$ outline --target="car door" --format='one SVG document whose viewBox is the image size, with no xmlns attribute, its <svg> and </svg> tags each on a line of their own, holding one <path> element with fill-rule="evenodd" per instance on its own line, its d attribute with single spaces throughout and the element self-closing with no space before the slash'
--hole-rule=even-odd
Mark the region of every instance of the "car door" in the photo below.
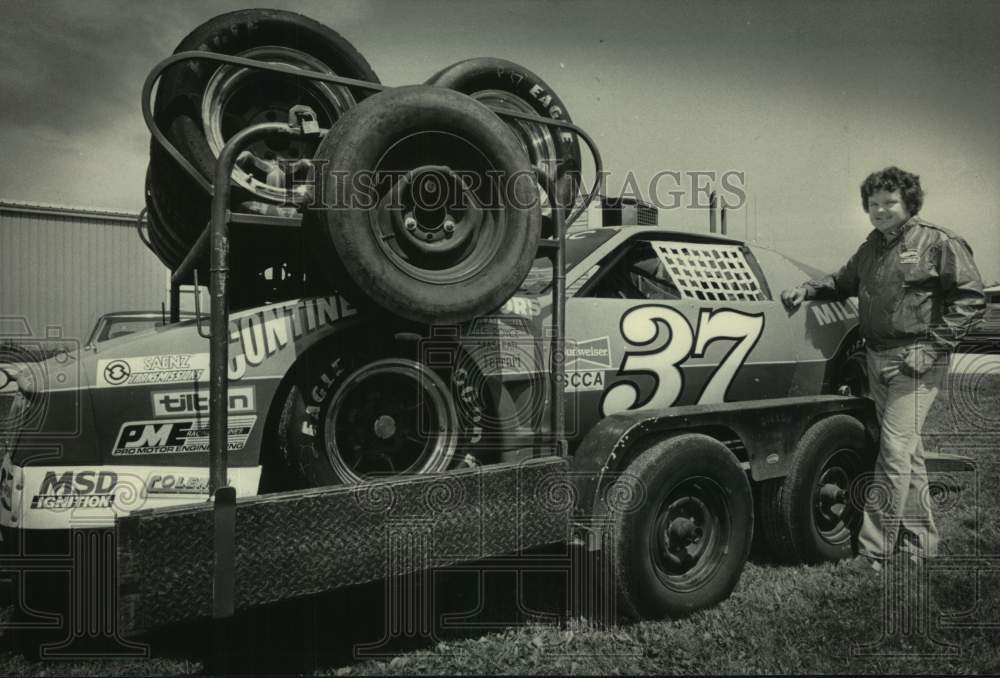
<svg viewBox="0 0 1000 678">
<path fill-rule="evenodd" d="M 570 400 L 571 428 L 584 433 L 597 418 L 618 412 L 775 397 L 789 394 L 795 352 L 788 342 L 791 319 L 772 293 L 750 250 L 737 242 L 700 238 L 684 239 L 676 234 L 652 238 L 647 232 L 626 242 L 602 262 L 601 270 L 567 302 L 566 392 Z"/>
</svg>

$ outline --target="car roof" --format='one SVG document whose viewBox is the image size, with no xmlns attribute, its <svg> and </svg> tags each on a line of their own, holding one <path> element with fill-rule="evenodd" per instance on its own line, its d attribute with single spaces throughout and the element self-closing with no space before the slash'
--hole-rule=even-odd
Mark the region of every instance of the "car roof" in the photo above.
<svg viewBox="0 0 1000 678">
<path fill-rule="evenodd" d="M 169 312 L 164 313 L 161 309 L 154 311 L 118 311 L 105 313 L 100 316 L 102 318 L 121 318 L 144 319 L 160 319 L 164 317 L 169 317 Z M 180 316 L 187 316 L 194 317 L 195 313 L 191 311 L 180 311 Z"/>
<path fill-rule="evenodd" d="M 625 225 L 621 226 L 608 226 L 602 228 L 618 230 L 626 237 L 648 237 L 661 239 L 666 238 L 674 238 L 685 241 L 734 245 L 741 245 L 745 243 L 741 240 L 718 234 L 653 227 L 646 225 Z"/>
</svg>

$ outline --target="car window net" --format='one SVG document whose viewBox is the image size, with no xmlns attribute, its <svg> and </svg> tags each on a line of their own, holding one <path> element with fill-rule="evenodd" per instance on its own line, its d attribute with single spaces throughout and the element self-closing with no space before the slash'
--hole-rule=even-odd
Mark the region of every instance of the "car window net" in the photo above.
<svg viewBox="0 0 1000 678">
<path fill-rule="evenodd" d="M 652 243 L 654 250 L 680 292 L 683 298 L 701 300 L 746 301 L 767 301 L 767 296 L 763 291 L 741 248 L 736 245 L 704 244 L 657 241 Z"/>
</svg>

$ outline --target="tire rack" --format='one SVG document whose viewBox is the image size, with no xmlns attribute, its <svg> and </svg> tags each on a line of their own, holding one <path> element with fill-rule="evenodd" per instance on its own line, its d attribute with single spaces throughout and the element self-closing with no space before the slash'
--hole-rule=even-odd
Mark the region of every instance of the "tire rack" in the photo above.
<svg viewBox="0 0 1000 678">
<path fill-rule="evenodd" d="M 201 51 L 189 51 L 172 55 L 156 65 L 147 77 L 142 90 L 142 115 L 153 137 L 173 159 L 212 199 L 210 222 L 179 266 L 171 273 L 170 320 L 175 323 L 179 318 L 179 288 L 193 272 L 197 286 L 196 265 L 209 250 L 210 307 L 209 462 L 210 469 L 209 492 L 214 500 L 215 549 L 216 553 L 213 593 L 213 618 L 222 621 L 234 615 L 234 586 L 235 489 L 227 486 L 226 438 L 228 415 L 226 404 L 228 391 L 229 259 L 230 224 L 252 224 L 279 227 L 299 227 L 302 219 L 230 212 L 229 203 L 232 170 L 238 153 L 252 141 L 264 136 L 279 134 L 295 136 L 307 134 L 305 124 L 263 123 L 243 129 L 226 142 L 216 162 L 214 183 L 209 183 L 170 142 L 156 124 L 152 108 L 152 89 L 167 68 L 186 61 L 210 61 L 262 70 L 378 92 L 389 88 L 384 85 L 240 57 Z M 499 116 L 572 131 L 586 143 L 592 155 L 596 179 L 586 199 L 564 221 L 562 208 L 552 205 L 555 238 L 539 240 L 538 252 L 552 261 L 552 329 L 550 341 L 550 441 L 558 457 L 568 456 L 568 448 L 565 436 L 564 386 L 565 364 L 565 232 L 597 195 L 603 184 L 603 163 L 597 146 L 584 130 L 569 122 L 490 107 Z M 197 305 L 197 330 L 203 337 L 201 311 Z M 554 187 L 546 186 L 548 195 L 556 197 Z M 213 643 L 217 650 L 226 643 Z"/>
</svg>

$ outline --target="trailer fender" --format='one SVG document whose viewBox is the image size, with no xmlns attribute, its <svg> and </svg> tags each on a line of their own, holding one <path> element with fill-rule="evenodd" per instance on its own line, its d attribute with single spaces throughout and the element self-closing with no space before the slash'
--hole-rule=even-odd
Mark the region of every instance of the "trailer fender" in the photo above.
<svg viewBox="0 0 1000 678">
<path fill-rule="evenodd" d="M 642 450 L 651 439 L 666 437 L 676 433 L 703 432 L 727 443 L 750 473 L 754 482 L 786 476 L 796 444 L 808 427 L 817 420 L 835 413 L 845 413 L 856 417 L 864 424 L 870 446 L 877 446 L 878 432 L 874 403 L 866 398 L 820 395 L 704 405 L 681 406 L 668 409 L 618 413 L 602 419 L 580 443 L 571 462 L 571 474 L 575 490 L 577 518 L 604 514 L 603 495 L 608 485 L 625 468 L 637 451 Z"/>
</svg>

